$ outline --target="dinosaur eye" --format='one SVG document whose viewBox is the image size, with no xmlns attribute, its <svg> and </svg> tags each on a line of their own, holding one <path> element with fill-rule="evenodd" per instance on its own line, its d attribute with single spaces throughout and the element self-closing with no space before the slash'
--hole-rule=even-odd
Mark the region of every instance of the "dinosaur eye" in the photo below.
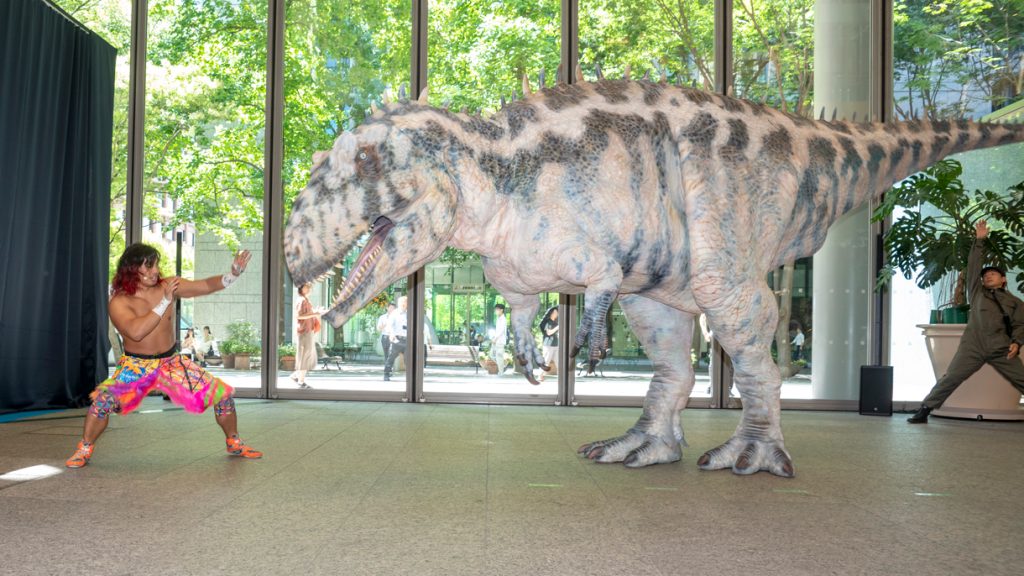
<svg viewBox="0 0 1024 576">
<path fill-rule="evenodd" d="M 359 150 L 356 156 L 356 166 L 358 177 L 366 179 L 375 179 L 379 177 L 380 173 L 380 160 L 375 149 L 368 146 Z"/>
</svg>

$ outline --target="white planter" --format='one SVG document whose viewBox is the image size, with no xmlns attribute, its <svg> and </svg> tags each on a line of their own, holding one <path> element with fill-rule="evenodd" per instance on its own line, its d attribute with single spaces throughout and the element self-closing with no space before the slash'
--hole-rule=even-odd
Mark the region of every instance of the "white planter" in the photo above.
<svg viewBox="0 0 1024 576">
<path fill-rule="evenodd" d="M 1000 374 L 990 364 L 985 364 L 982 368 L 961 384 L 947 399 L 940 408 L 933 411 L 932 415 L 949 417 L 994 420 L 1024 420 L 1024 410 L 1020 407 L 1021 394 Z M 926 324 L 917 326 L 923 331 L 936 379 L 944 375 L 957 349 L 966 324 Z"/>
</svg>

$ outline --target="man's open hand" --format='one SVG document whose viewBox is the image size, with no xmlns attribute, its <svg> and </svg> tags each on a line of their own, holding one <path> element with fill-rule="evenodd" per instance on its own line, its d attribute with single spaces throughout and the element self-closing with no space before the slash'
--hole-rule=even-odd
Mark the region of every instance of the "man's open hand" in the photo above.
<svg viewBox="0 0 1024 576">
<path fill-rule="evenodd" d="M 245 249 L 236 254 L 232 264 L 231 270 L 234 275 L 239 275 L 245 270 L 247 265 L 251 258 L 251 253 Z"/>
<path fill-rule="evenodd" d="M 983 239 L 987 237 L 989 233 L 989 229 L 985 220 L 979 220 L 975 225 L 977 239 Z"/>
</svg>

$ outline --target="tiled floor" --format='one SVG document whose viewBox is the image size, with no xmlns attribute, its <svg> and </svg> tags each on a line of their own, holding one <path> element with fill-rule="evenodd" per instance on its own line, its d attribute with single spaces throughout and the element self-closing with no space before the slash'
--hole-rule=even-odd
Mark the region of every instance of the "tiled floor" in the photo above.
<svg viewBox="0 0 1024 576">
<path fill-rule="evenodd" d="M 228 458 L 212 415 L 194 416 L 174 409 L 114 418 L 89 467 L 34 481 L 0 483 L 0 574 L 138 575 L 161 574 L 437 575 L 914 574 L 1024 574 L 1024 424 L 933 419 L 928 425 L 912 426 L 901 416 L 882 418 L 845 413 L 789 412 L 783 414 L 787 445 L 797 465 L 797 478 L 788 480 L 762 473 L 749 477 L 699 471 L 694 463 L 702 452 L 726 439 L 735 427 L 738 412 L 688 409 L 683 416 L 690 445 L 681 463 L 635 470 L 589 462 L 574 454 L 578 444 L 619 434 L 635 422 L 638 409 L 239 401 L 242 436 L 268 455 L 260 462 Z M 80 434 L 81 418 L 68 413 L 43 415 L 44 419 L 0 424 L 0 473 L 40 464 L 60 467 Z M 143 410 L 167 407 L 157 398 L 146 400 Z"/>
</svg>

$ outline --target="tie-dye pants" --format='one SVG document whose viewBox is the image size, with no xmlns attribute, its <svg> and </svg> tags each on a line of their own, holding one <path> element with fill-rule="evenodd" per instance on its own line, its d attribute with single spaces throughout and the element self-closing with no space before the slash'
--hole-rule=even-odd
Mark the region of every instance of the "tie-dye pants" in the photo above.
<svg viewBox="0 0 1024 576">
<path fill-rule="evenodd" d="M 213 405 L 216 415 L 234 413 L 233 388 L 205 370 L 198 364 L 172 350 L 157 357 L 142 357 L 125 354 L 120 360 L 116 370 L 112 377 L 99 384 L 90 397 L 94 400 L 89 412 L 103 419 L 110 413 L 124 414 L 136 410 L 148 393 L 155 389 L 167 395 L 171 401 L 189 412 L 201 413 Z"/>
</svg>

